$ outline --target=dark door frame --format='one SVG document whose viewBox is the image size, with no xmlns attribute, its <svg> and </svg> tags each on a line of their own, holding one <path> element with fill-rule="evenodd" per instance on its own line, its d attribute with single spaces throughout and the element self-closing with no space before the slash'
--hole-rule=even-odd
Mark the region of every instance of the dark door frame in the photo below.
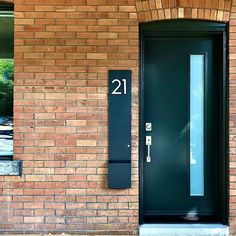
<svg viewBox="0 0 236 236">
<path fill-rule="evenodd" d="M 145 132 L 144 121 L 144 42 L 146 38 L 155 37 L 198 37 L 215 36 L 219 38 L 222 46 L 222 68 L 221 72 L 222 76 L 221 85 L 221 91 L 220 111 L 221 121 L 219 125 L 221 149 L 220 156 L 220 163 L 223 163 L 220 169 L 221 177 L 221 190 L 222 194 L 221 199 L 221 220 L 217 223 L 228 224 L 229 192 L 228 194 L 229 186 L 229 173 L 228 140 L 228 102 L 229 100 L 228 83 L 228 25 L 224 23 L 194 20 L 170 20 L 166 21 L 160 21 L 140 24 L 140 46 L 140 52 L 139 87 L 140 85 L 139 94 L 139 170 L 139 224 L 149 223 L 144 221 L 143 208 L 143 181 L 144 147 L 144 136 Z"/>
</svg>

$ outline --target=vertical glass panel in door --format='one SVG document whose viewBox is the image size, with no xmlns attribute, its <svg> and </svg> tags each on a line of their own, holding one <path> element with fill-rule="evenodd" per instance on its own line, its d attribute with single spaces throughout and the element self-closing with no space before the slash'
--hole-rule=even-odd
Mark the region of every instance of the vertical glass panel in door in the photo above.
<svg viewBox="0 0 236 236">
<path fill-rule="evenodd" d="M 190 55 L 190 196 L 204 196 L 204 90 L 205 60 L 205 55 Z"/>
</svg>

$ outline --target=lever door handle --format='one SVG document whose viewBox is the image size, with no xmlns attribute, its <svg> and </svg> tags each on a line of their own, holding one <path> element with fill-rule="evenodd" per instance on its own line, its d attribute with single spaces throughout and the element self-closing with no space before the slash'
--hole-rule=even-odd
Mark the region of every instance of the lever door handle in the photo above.
<svg viewBox="0 0 236 236">
<path fill-rule="evenodd" d="M 146 140 L 147 152 L 146 162 L 151 162 L 151 152 L 152 138 L 151 136 L 146 136 Z"/>
</svg>

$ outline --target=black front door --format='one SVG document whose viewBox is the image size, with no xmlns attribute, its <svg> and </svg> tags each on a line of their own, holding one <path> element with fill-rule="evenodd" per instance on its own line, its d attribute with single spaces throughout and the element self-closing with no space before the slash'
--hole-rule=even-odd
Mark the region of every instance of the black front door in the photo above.
<svg viewBox="0 0 236 236">
<path fill-rule="evenodd" d="M 142 83 L 143 92 L 142 103 L 142 146 L 141 150 L 142 186 L 142 213 L 142 222 L 222 222 L 222 215 L 224 211 L 223 200 L 225 191 L 223 186 L 224 158 L 222 154 L 223 145 L 222 138 L 223 104 L 222 100 L 224 87 L 222 87 L 223 75 L 223 61 L 222 38 L 218 35 L 193 35 L 189 34 L 177 34 L 165 36 L 161 35 L 155 36 L 147 36 L 143 38 Z"/>
</svg>

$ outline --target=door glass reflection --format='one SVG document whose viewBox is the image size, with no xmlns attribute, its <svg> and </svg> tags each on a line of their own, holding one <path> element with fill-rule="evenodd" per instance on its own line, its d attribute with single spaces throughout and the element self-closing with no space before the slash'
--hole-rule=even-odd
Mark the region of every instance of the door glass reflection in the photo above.
<svg viewBox="0 0 236 236">
<path fill-rule="evenodd" d="M 190 55 L 190 196 L 204 196 L 204 77 L 205 71 L 204 73 L 205 65 L 204 67 L 205 55 Z"/>
</svg>

